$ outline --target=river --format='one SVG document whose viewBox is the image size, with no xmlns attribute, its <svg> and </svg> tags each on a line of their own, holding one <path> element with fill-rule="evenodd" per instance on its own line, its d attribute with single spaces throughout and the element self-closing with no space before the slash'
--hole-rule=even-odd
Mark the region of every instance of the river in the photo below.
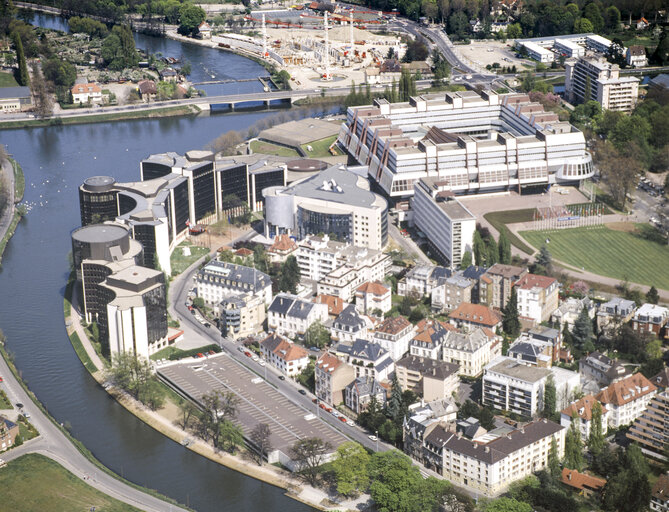
<svg viewBox="0 0 669 512">
<path fill-rule="evenodd" d="M 77 188 L 86 177 L 99 174 L 112 175 L 120 181 L 139 180 L 139 160 L 150 154 L 168 151 L 182 152 L 203 147 L 218 134 L 233 129 L 244 130 L 268 112 L 250 113 L 147 120 L 0 131 L 0 140 L 22 166 L 26 177 L 25 201 L 34 206 L 18 228 L 4 255 L 0 275 L 0 326 L 8 337 L 7 346 L 27 384 L 58 421 L 66 424 L 74 435 L 105 465 L 131 481 L 157 490 L 200 511 L 307 511 L 312 509 L 283 495 L 282 490 L 227 469 L 193 453 L 148 427 L 120 406 L 102 390 L 83 367 L 69 342 L 63 323 L 62 299 L 68 271 L 67 254 L 71 250 L 70 232 L 80 225 Z M 147 48 L 152 44 L 166 55 L 185 56 L 193 66 L 194 74 L 210 68 L 233 77 L 261 76 L 265 72 L 258 64 L 229 53 L 138 35 L 138 45 Z M 59 18 L 37 15 L 33 23 L 58 29 Z"/>
</svg>

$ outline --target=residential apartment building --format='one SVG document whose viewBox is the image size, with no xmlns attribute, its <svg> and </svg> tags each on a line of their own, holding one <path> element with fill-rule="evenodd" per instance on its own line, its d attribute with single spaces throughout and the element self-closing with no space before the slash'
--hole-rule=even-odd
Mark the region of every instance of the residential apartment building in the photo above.
<svg viewBox="0 0 669 512">
<path fill-rule="evenodd" d="M 605 479 L 595 477 L 591 475 L 585 474 L 569 468 L 562 468 L 561 482 L 566 486 L 576 490 L 581 495 L 589 498 L 594 495 L 600 496 L 607 482 Z"/>
<path fill-rule="evenodd" d="M 582 441 L 587 444 L 592 428 L 592 412 L 595 404 L 599 404 L 601 411 L 601 419 L 600 423 L 602 435 L 606 435 L 608 430 L 609 412 L 607 408 L 598 402 L 593 395 L 587 395 L 582 398 L 572 403 L 565 408 L 561 410 L 561 425 L 568 429 L 572 422 L 572 418 L 575 418 L 576 426 L 580 432 Z"/>
<path fill-rule="evenodd" d="M 527 54 L 530 58 L 537 61 L 541 63 L 553 63 L 555 56 L 553 52 L 531 41 L 525 41 L 518 44 Z"/>
<path fill-rule="evenodd" d="M 16 438 L 19 434 L 19 426 L 15 423 L 0 415 L 0 452 L 7 450 L 13 446 Z"/>
<path fill-rule="evenodd" d="M 638 45 L 634 45 L 627 48 L 625 55 L 627 65 L 636 68 L 641 67 L 645 67 L 647 64 L 646 50 L 644 46 Z"/>
<path fill-rule="evenodd" d="M 616 359 L 612 359 L 600 352 L 596 351 L 589 354 L 579 361 L 579 373 L 584 380 L 588 380 L 595 381 L 598 386 L 604 387 L 628 377 L 632 373 Z"/>
<path fill-rule="evenodd" d="M 646 409 L 634 422 L 627 434 L 628 439 L 638 443 L 644 453 L 656 459 L 661 460 L 666 456 L 665 450 L 669 440 L 669 394 L 667 390 L 655 395 L 648 405 Z"/>
<path fill-rule="evenodd" d="M 335 406 L 344 402 L 344 390 L 347 385 L 355 379 L 355 371 L 352 366 L 337 358 L 335 355 L 325 352 L 319 356 L 315 364 L 314 374 L 315 384 L 315 394 L 318 400 Z"/>
<path fill-rule="evenodd" d="M 605 303 L 602 303 L 596 313 L 596 323 L 598 332 L 608 331 L 630 321 L 636 310 L 636 304 L 634 301 L 625 299 L 619 297 L 615 297 Z"/>
<path fill-rule="evenodd" d="M 386 402 L 386 396 L 387 390 L 375 379 L 371 377 L 358 377 L 345 388 L 345 398 L 344 402 L 347 407 L 357 414 L 366 410 L 373 396 L 382 409 Z"/>
<path fill-rule="evenodd" d="M 544 340 L 536 339 L 526 333 L 522 333 L 509 347 L 507 354 L 508 357 L 515 359 L 529 366 L 534 366 L 544 368 L 551 368 L 554 360 L 553 351 L 553 343 Z"/>
<path fill-rule="evenodd" d="M 502 354 L 502 345 L 501 338 L 488 329 L 477 328 L 465 333 L 449 331 L 443 341 L 442 346 L 442 356 L 444 361 L 450 362 L 458 365 L 460 375 L 473 378 L 479 377 L 488 363 Z"/>
<path fill-rule="evenodd" d="M 660 475 L 653 487 L 651 494 L 650 509 L 654 512 L 669 512 L 669 475 Z"/>
<path fill-rule="evenodd" d="M 406 454 L 415 459 L 422 462 L 423 458 L 423 447 L 425 436 L 441 423 L 452 423 L 456 421 L 458 409 L 452 397 L 426 403 L 424 400 L 409 406 L 409 414 L 404 418 L 403 425 L 403 449 Z"/>
<path fill-rule="evenodd" d="M 439 279 L 449 277 L 452 275 L 451 271 L 447 268 L 439 266 L 427 265 L 416 265 L 407 272 L 398 282 L 398 295 L 403 296 L 416 295 L 414 296 L 422 297 L 430 293 L 431 289 L 438 284 Z"/>
<path fill-rule="evenodd" d="M 264 201 L 265 236 L 271 239 L 280 234 L 290 234 L 301 240 L 308 236 L 324 233 L 350 244 L 380 251 L 386 246 L 388 235 L 387 202 L 381 196 L 370 191 L 369 184 L 366 179 L 348 170 L 342 165 L 331 167 L 314 175 L 295 182 L 288 186 L 276 186 L 267 188 L 262 191 Z"/>
<path fill-rule="evenodd" d="M 223 336 L 233 339 L 240 339 L 258 333 L 262 331 L 266 317 L 266 307 L 263 299 L 259 296 L 249 293 L 230 296 L 222 300 L 218 307 L 220 321 L 219 326 Z"/>
<path fill-rule="evenodd" d="M 391 289 L 378 281 L 364 283 L 355 291 L 356 307 L 361 313 L 368 315 L 377 312 L 386 313 L 392 308 L 391 293 Z"/>
<path fill-rule="evenodd" d="M 272 301 L 272 285 L 270 277 L 266 274 L 253 268 L 220 261 L 209 261 L 196 275 L 195 279 L 197 296 L 203 298 L 206 304 L 216 308 L 221 301 L 227 296 L 240 293 L 249 293 L 261 297 L 265 305 L 269 306 Z"/>
<path fill-rule="evenodd" d="M 413 212 L 413 221 L 416 227 L 425 233 L 433 253 L 443 263 L 451 268 L 459 268 L 463 255 L 468 251 L 472 252 L 473 238 L 476 227 L 476 217 L 462 204 L 454 198 L 454 194 L 448 188 L 449 182 L 430 177 L 422 177 L 416 182 L 414 196 L 411 203 Z"/>
<path fill-rule="evenodd" d="M 410 390 L 422 397 L 427 402 L 449 398 L 457 391 L 459 383 L 458 374 L 458 365 L 416 356 L 408 355 L 395 363 L 396 375 L 402 390 Z"/>
<path fill-rule="evenodd" d="M 367 316 L 359 314 L 354 305 L 350 304 L 342 310 L 333 322 L 331 329 L 331 336 L 333 341 L 338 342 L 352 343 L 357 339 L 367 339 L 373 327 L 371 320 Z"/>
<path fill-rule="evenodd" d="M 661 339 L 669 337 L 669 308 L 664 307 L 652 304 L 644 304 L 637 309 L 632 318 L 632 326 L 635 331 L 651 333 L 656 337 Z"/>
<path fill-rule="evenodd" d="M 638 98 L 639 78 L 628 76 L 621 77 L 619 66 L 608 62 L 602 58 L 583 57 L 578 59 L 570 59 L 565 62 L 565 93 L 570 102 L 586 102 L 592 100 L 599 102 L 603 109 L 621 111 L 631 111 L 635 106 Z"/>
<path fill-rule="evenodd" d="M 473 280 L 469 279 L 458 273 L 446 278 L 440 278 L 437 285 L 431 289 L 431 307 L 434 312 L 449 312 L 456 308 L 463 303 L 470 303 L 474 302 L 474 291 L 477 283 Z"/>
<path fill-rule="evenodd" d="M 369 377 L 381 381 L 387 380 L 395 368 L 395 364 L 389 353 L 380 346 L 366 340 L 360 339 L 356 339 L 353 343 L 349 344 L 345 343 L 338 343 L 332 350 L 336 355 L 354 367 L 356 378 L 361 377 Z"/>
<path fill-rule="evenodd" d="M 562 330 L 565 323 L 571 328 L 573 327 L 574 323 L 580 315 L 585 307 L 591 320 L 595 317 L 596 311 L 595 303 L 587 297 L 581 298 L 569 297 L 564 301 L 562 302 L 556 310 L 551 313 L 551 321 L 553 324 L 557 324 L 559 329 Z"/>
<path fill-rule="evenodd" d="M 266 361 L 273 366 L 278 369 L 286 376 L 293 377 L 299 374 L 308 366 L 309 362 L 308 352 L 304 348 L 294 344 L 292 341 L 275 333 L 272 333 L 260 343 L 261 354 Z"/>
<path fill-rule="evenodd" d="M 269 263 L 274 265 L 278 265 L 285 262 L 290 255 L 294 255 L 298 248 L 297 244 L 287 233 L 276 236 L 271 246 L 266 251 Z"/>
<path fill-rule="evenodd" d="M 286 293 L 279 293 L 274 298 L 267 310 L 268 329 L 277 333 L 291 338 L 300 337 L 304 337 L 310 325 L 316 322 L 325 323 L 328 319 L 328 310 L 327 305 L 317 303 Z"/>
<path fill-rule="evenodd" d="M 494 332 L 499 327 L 502 325 L 502 318 L 501 314 L 481 304 L 462 303 L 454 310 L 449 313 L 450 323 L 465 330 L 472 330 L 478 328 L 486 328 Z"/>
<path fill-rule="evenodd" d="M 630 424 L 645 411 L 648 405 L 657 392 L 657 387 L 653 384 L 644 376 L 640 373 L 636 373 L 611 384 L 596 395 L 597 400 L 610 411 L 608 422 L 611 428 L 617 428 L 621 426 Z"/>
<path fill-rule="evenodd" d="M 331 319 L 335 319 L 350 304 L 338 297 L 326 294 L 319 294 L 314 298 L 313 302 L 326 305 L 328 309 L 328 315 Z"/>
<path fill-rule="evenodd" d="M 409 349 L 411 355 L 416 356 L 424 357 L 435 360 L 442 360 L 442 348 L 444 341 L 452 327 L 437 320 L 425 319 L 420 322 L 417 326 L 417 333 L 410 342 Z"/>
<path fill-rule="evenodd" d="M 497 263 L 490 267 L 480 278 L 479 302 L 490 307 L 502 310 L 506 305 L 511 294 L 511 289 L 518 280 L 525 276 L 529 271 L 525 268 Z"/>
<path fill-rule="evenodd" d="M 380 346 L 389 353 L 391 358 L 396 361 L 402 358 L 409 350 L 410 343 L 416 332 L 415 326 L 402 316 L 387 318 L 377 326 L 372 334 L 371 341 Z"/>
<path fill-rule="evenodd" d="M 560 459 L 564 454 L 565 428 L 551 421 L 544 419 L 521 426 L 509 432 L 501 433 L 491 441 L 483 443 L 473 441 L 440 425 L 435 428 L 425 437 L 423 462 L 426 467 L 436 471 L 453 484 L 465 487 L 474 492 L 490 497 L 496 496 L 506 491 L 511 484 L 547 467 L 552 441 L 554 439 L 558 451 L 557 455 Z"/>
<path fill-rule="evenodd" d="M 551 315 L 558 307 L 559 295 L 558 281 L 554 278 L 532 274 L 526 274 L 516 282 L 515 286 L 517 294 L 518 309 L 520 316 L 532 319 L 537 323 L 541 323 L 550 319 Z"/>
<path fill-rule="evenodd" d="M 339 142 L 357 162 L 368 167 L 368 175 L 392 200 L 405 199 L 413 195 L 416 183 L 422 178 L 429 176 L 446 183 L 445 187 L 457 194 L 465 194 L 513 189 L 523 185 L 571 182 L 588 178 L 593 175 L 592 159 L 586 148 L 584 134 L 568 123 L 560 121 L 555 113 L 545 112 L 540 104 L 532 103 L 526 94 L 500 94 L 488 90 L 479 92 L 465 91 L 425 94 L 410 98 L 408 102 L 390 103 L 384 99 L 375 99 L 373 105 L 348 108 L 346 121 L 339 134 Z"/>
</svg>

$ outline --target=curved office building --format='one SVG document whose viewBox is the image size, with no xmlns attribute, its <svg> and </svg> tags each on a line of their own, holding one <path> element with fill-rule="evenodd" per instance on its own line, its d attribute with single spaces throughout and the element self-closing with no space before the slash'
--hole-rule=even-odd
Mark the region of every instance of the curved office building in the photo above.
<svg viewBox="0 0 669 512">
<path fill-rule="evenodd" d="M 273 238 L 281 234 L 293 235 L 300 240 L 311 235 L 326 234 L 335 239 L 355 245 L 380 250 L 386 245 L 388 236 L 387 203 L 385 199 L 369 190 L 369 184 L 366 179 L 342 166 L 333 166 L 319 173 L 294 183 L 286 187 L 271 187 L 263 190 L 265 201 L 265 236 Z"/>
<path fill-rule="evenodd" d="M 104 222 L 114 219 L 118 213 L 118 191 L 114 186 L 116 182 L 114 178 L 107 176 L 95 176 L 86 179 L 79 190 L 80 210 L 81 222 L 83 226 Z"/>
</svg>

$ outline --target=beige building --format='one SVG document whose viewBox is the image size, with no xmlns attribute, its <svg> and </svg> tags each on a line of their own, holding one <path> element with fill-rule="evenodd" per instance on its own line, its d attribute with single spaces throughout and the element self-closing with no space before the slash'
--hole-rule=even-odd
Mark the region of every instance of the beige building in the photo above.
<svg viewBox="0 0 669 512">
<path fill-rule="evenodd" d="M 260 343 L 261 352 L 266 361 L 273 366 L 278 369 L 285 375 L 293 377 L 299 374 L 308 366 L 309 362 L 308 352 L 304 348 L 294 344 L 293 342 L 277 334 L 272 334 Z"/>
<path fill-rule="evenodd" d="M 259 296 L 248 293 L 246 294 L 233 295 L 222 300 L 218 307 L 220 322 L 221 333 L 228 338 L 237 339 L 261 332 L 266 318 L 265 305 L 263 299 Z"/>
<path fill-rule="evenodd" d="M 443 342 L 442 347 L 443 360 L 449 362 L 457 364 L 459 368 L 459 373 L 468 377 L 477 377 L 481 375 L 485 366 L 492 360 L 501 355 L 502 344 L 500 338 L 487 328 L 478 328 L 466 333 L 449 331 Z"/>
<path fill-rule="evenodd" d="M 480 278 L 479 302 L 483 304 L 500 310 L 504 308 L 509 299 L 513 285 L 529 271 L 525 268 L 497 263 L 490 267 Z"/>
<path fill-rule="evenodd" d="M 402 390 L 411 390 L 420 396 L 427 402 L 451 397 L 453 393 L 457 391 L 459 383 L 458 375 L 458 366 L 454 364 L 410 355 L 401 359 L 395 363 L 396 375 Z"/>
<path fill-rule="evenodd" d="M 372 282 L 368 282 L 358 287 L 355 293 L 356 305 L 359 311 L 364 314 L 371 314 L 377 310 L 384 314 L 392 308 L 391 297 L 391 289 L 378 281 Z"/>
<path fill-rule="evenodd" d="M 565 93 L 570 102 L 586 102 L 592 100 L 599 102 L 603 109 L 622 111 L 630 111 L 635 107 L 638 97 L 639 78 L 629 76 L 621 77 L 619 66 L 597 58 L 579 58 L 578 60 L 570 59 L 565 62 Z"/>
<path fill-rule="evenodd" d="M 350 365 L 342 361 L 332 354 L 325 352 L 316 361 L 314 374 L 315 380 L 315 395 L 321 401 L 333 405 L 338 405 L 344 402 L 344 390 L 355 378 L 355 369 Z"/>
<path fill-rule="evenodd" d="M 585 443 L 588 441 L 592 427 L 592 415 L 593 409 L 598 400 L 592 395 L 587 395 L 582 398 L 572 403 L 561 411 L 561 425 L 568 429 L 574 417 L 576 418 L 576 426 L 580 432 L 582 441 Z M 601 421 L 600 425 L 602 434 L 606 435 L 608 428 L 608 422 L 609 412 L 607 408 L 600 404 L 601 410 Z"/>
<path fill-rule="evenodd" d="M 546 276 L 531 274 L 525 274 L 516 284 L 518 311 L 521 317 L 529 318 L 538 323 L 546 321 L 550 319 L 552 313 L 558 308 L 559 294 L 558 283 L 556 279 Z"/>
<path fill-rule="evenodd" d="M 648 380 L 645 376 L 640 373 L 636 373 L 622 380 L 613 383 L 596 395 L 597 400 L 610 411 L 608 419 L 610 428 L 617 428 L 621 426 L 630 424 L 644 412 L 650 402 L 656 394 L 658 388 Z"/>
<path fill-rule="evenodd" d="M 32 105 L 30 88 L 18 86 L 16 87 L 6 87 L 0 88 L 0 112 L 16 112 L 26 110 Z"/>
</svg>

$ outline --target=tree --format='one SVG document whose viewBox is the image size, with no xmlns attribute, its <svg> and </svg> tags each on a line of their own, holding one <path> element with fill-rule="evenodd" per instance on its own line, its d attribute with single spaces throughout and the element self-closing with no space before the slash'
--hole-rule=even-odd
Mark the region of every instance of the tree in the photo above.
<svg viewBox="0 0 669 512">
<path fill-rule="evenodd" d="M 237 447 L 243 445 L 244 441 L 244 438 L 242 429 L 231 421 L 227 419 L 223 419 L 219 428 L 219 437 L 217 445 L 227 452 L 234 453 Z"/>
<path fill-rule="evenodd" d="M 402 400 L 402 390 L 400 385 L 396 374 L 393 374 L 393 379 L 391 385 L 391 396 L 387 404 L 386 409 L 387 414 L 395 421 L 401 416 Z"/>
<path fill-rule="evenodd" d="M 621 14 L 619 9 L 616 6 L 612 5 L 605 10 L 604 17 L 605 25 L 608 31 L 615 31 L 619 28 L 621 21 Z"/>
<path fill-rule="evenodd" d="M 511 264 L 511 248 L 509 240 L 507 233 L 507 228 L 503 227 L 500 231 L 498 249 L 499 247 L 499 262 L 505 264 Z"/>
<path fill-rule="evenodd" d="M 361 444 L 354 442 L 346 442 L 338 447 L 335 458 L 332 462 L 332 468 L 334 472 L 337 488 L 337 492 L 345 496 L 350 496 L 366 490 L 369 484 L 369 475 L 368 468 L 370 459 L 369 455 Z"/>
<path fill-rule="evenodd" d="M 646 127 L 634 122 L 629 122 L 626 117 L 618 121 L 609 138 L 614 142 L 606 141 L 597 145 L 595 153 L 595 160 L 604 180 L 613 199 L 620 209 L 624 209 L 626 204 L 628 195 L 635 188 L 637 181 L 636 175 L 643 170 L 639 147 L 631 140 L 632 134 L 624 134 L 621 128 L 632 130 L 644 137 L 643 132 L 647 130 L 650 134 L 650 126 L 646 121 Z"/>
<path fill-rule="evenodd" d="M 509 300 L 502 310 L 503 316 L 502 324 L 504 332 L 510 336 L 517 337 L 520 332 L 521 328 L 518 309 L 516 289 L 512 288 Z"/>
<path fill-rule="evenodd" d="M 552 256 L 547 247 L 543 245 L 540 250 L 538 254 L 535 258 L 535 264 L 533 269 L 533 273 L 549 275 L 552 271 Z"/>
<path fill-rule="evenodd" d="M 597 455 L 604 449 L 606 441 L 602 429 L 602 408 L 599 402 L 595 402 L 592 407 L 590 433 L 588 439 L 588 448 L 593 455 Z"/>
<path fill-rule="evenodd" d="M 17 32 L 13 32 L 12 37 L 14 44 L 17 58 L 18 66 L 18 72 L 16 78 L 19 85 L 24 86 L 28 86 L 30 81 L 26 59 L 24 52 L 23 45 L 21 38 Z"/>
<path fill-rule="evenodd" d="M 551 444 L 547 462 L 549 474 L 550 474 L 554 482 L 558 482 L 560 480 L 561 474 L 559 455 L 557 443 L 553 436 L 551 439 Z"/>
<path fill-rule="evenodd" d="M 308 346 L 322 348 L 328 345 L 331 340 L 329 330 L 318 320 L 309 325 L 305 334 L 305 342 Z"/>
<path fill-rule="evenodd" d="M 556 409 L 556 403 L 557 397 L 556 388 L 553 376 L 549 375 L 547 379 L 544 387 L 543 406 L 543 410 L 542 414 L 544 418 L 552 419 L 555 415 Z"/>
<path fill-rule="evenodd" d="M 255 461 L 261 466 L 264 459 L 272 448 L 271 441 L 271 429 L 267 423 L 258 423 L 251 432 L 249 436 L 250 441 L 255 448 L 255 450 L 251 450 L 250 454 Z"/>
<path fill-rule="evenodd" d="M 584 463 L 583 458 L 583 449 L 580 431 L 577 426 L 578 418 L 576 412 L 572 418 L 570 426 L 565 437 L 565 449 L 564 466 L 568 468 L 580 471 L 583 467 Z"/>
<path fill-rule="evenodd" d="M 197 406 L 192 402 L 188 400 L 181 400 L 178 405 L 179 409 L 179 416 L 176 422 L 178 426 L 184 430 L 187 430 L 190 425 L 192 420 L 198 416 L 199 410 Z"/>
<path fill-rule="evenodd" d="M 415 502 L 422 478 L 418 470 L 407 456 L 395 450 L 374 453 L 371 458 L 369 474 L 371 482 L 370 493 L 376 505 L 380 511 L 413 511 L 417 509 Z"/>
<path fill-rule="evenodd" d="M 533 508 L 527 503 L 521 502 L 512 498 L 502 497 L 488 502 L 481 508 L 482 512 L 532 512 Z"/>
<path fill-rule="evenodd" d="M 486 240 L 486 262 L 487 266 L 491 266 L 498 262 L 499 254 L 499 250 L 498 245 L 493 236 L 491 234 Z"/>
<path fill-rule="evenodd" d="M 317 437 L 299 439 L 290 449 L 291 457 L 295 462 L 300 473 L 310 485 L 315 485 L 320 471 L 320 467 L 325 461 L 325 456 L 331 451 L 332 447 L 330 443 Z"/>
<path fill-rule="evenodd" d="M 449 18 L 448 25 L 449 29 L 449 33 L 459 39 L 464 39 L 466 35 L 467 31 L 469 25 L 467 15 L 463 12 L 459 11 L 452 14 Z"/>
<path fill-rule="evenodd" d="M 648 465 L 639 447 L 631 443 L 622 457 L 622 462 L 619 472 L 609 479 L 603 490 L 604 496 L 602 506 L 604 510 L 614 512 L 638 512 L 647 510 L 650 499 L 651 489 L 648 477 L 649 470 Z"/>
<path fill-rule="evenodd" d="M 425 61 L 429 55 L 429 51 L 426 45 L 421 41 L 415 39 L 407 45 L 407 49 L 404 56 L 403 61 L 406 62 L 421 61 Z"/>
<path fill-rule="evenodd" d="M 489 407 L 484 407 L 480 410 L 479 419 L 480 423 L 483 428 L 487 430 L 491 430 L 495 428 L 494 415 L 492 411 Z"/>
<path fill-rule="evenodd" d="M 484 242 L 478 229 L 476 229 L 473 236 L 473 252 L 475 265 L 479 266 L 483 266 L 485 264 L 486 256 L 486 247 Z"/>
<path fill-rule="evenodd" d="M 511 23 L 507 28 L 507 38 L 512 39 L 518 39 L 522 37 L 522 28 L 520 24 L 518 23 Z"/>
<path fill-rule="evenodd" d="M 590 318 L 588 310 L 586 306 L 584 306 L 575 322 L 571 333 L 573 342 L 577 348 L 582 349 L 587 342 L 590 341 L 593 335 L 593 328 L 592 321 Z"/>
<path fill-rule="evenodd" d="M 178 32 L 183 35 L 195 35 L 199 32 L 198 27 L 206 18 L 206 12 L 198 6 L 187 3 L 182 6 L 179 12 L 179 23 Z"/>
<path fill-rule="evenodd" d="M 658 304 L 659 300 L 659 294 L 655 286 L 651 286 L 651 287 L 646 294 L 646 301 L 649 303 L 654 304 Z"/>
<path fill-rule="evenodd" d="M 280 271 L 280 275 L 278 283 L 279 290 L 295 294 L 297 291 L 297 286 L 299 283 L 301 274 L 297 260 L 294 255 L 290 255 L 282 265 Z"/>
<path fill-rule="evenodd" d="M 101 49 L 101 55 L 109 69 L 121 71 L 125 68 L 133 68 L 139 63 L 139 55 L 136 49 L 133 36 L 129 26 L 125 25 L 117 25 L 113 27 L 111 34 L 104 39 Z"/>
<path fill-rule="evenodd" d="M 465 252 L 462 257 L 460 265 L 460 269 L 463 270 L 467 269 L 468 267 L 472 265 L 472 255 L 471 251 L 465 251 Z"/>
</svg>

